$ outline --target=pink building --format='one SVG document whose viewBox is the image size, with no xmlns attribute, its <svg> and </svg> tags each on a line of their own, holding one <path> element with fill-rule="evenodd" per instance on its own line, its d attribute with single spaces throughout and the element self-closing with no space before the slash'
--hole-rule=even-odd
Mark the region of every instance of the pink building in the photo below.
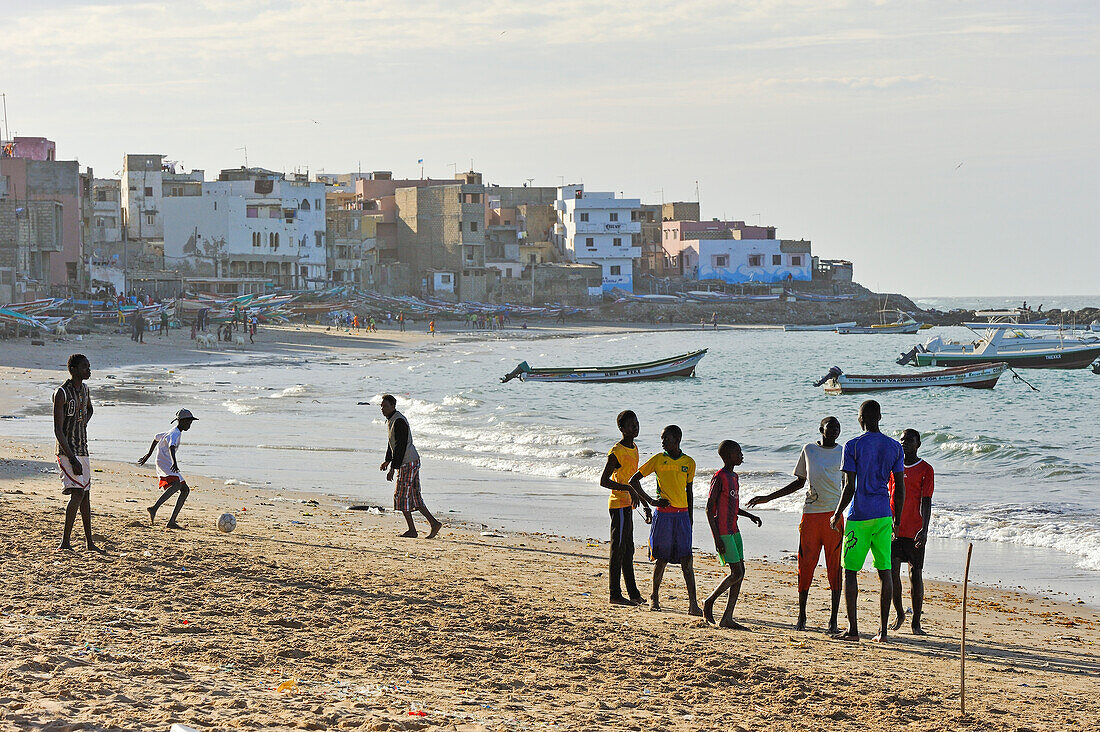
<svg viewBox="0 0 1100 732">
<path fill-rule="evenodd" d="M 746 225 L 745 221 L 700 221 L 674 220 L 662 222 L 662 237 L 661 241 L 666 260 L 666 267 L 682 276 L 693 277 L 697 274 L 699 263 L 699 252 L 698 239 L 753 239 L 757 240 L 776 239 L 776 227 Z"/>
<path fill-rule="evenodd" d="M 81 207 L 82 185 L 78 161 L 57 161 L 55 142 L 40 137 L 16 137 L 12 142 L 4 144 L 0 160 L 0 176 L 7 178 L 8 197 L 16 200 L 41 201 L 56 201 L 62 205 L 62 251 L 49 253 L 49 285 L 58 288 L 77 287 L 81 279 L 82 229 L 81 222 Z"/>
</svg>

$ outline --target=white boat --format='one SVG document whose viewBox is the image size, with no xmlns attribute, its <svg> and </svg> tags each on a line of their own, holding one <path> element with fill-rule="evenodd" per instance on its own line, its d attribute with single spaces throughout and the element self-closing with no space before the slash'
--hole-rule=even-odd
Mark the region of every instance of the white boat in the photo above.
<svg viewBox="0 0 1100 732">
<path fill-rule="evenodd" d="M 982 363 L 927 372 L 883 375 L 867 375 L 845 374 L 835 365 L 824 378 L 814 385 L 824 385 L 825 394 L 842 394 L 901 389 L 948 386 L 960 386 L 979 389 L 992 389 L 1004 371 L 1008 369 L 1008 363 Z"/>
<path fill-rule="evenodd" d="M 819 331 L 833 332 L 841 328 L 851 328 L 856 326 L 856 321 L 839 323 L 828 325 L 784 325 L 782 329 L 786 332 Z"/>
<path fill-rule="evenodd" d="M 529 366 L 526 361 L 519 364 L 513 371 L 501 378 L 503 384 L 517 377 L 522 381 L 589 382 L 619 382 L 651 380 L 694 375 L 697 364 L 707 354 L 707 348 L 698 351 L 649 362 L 607 367 L 537 368 Z"/>
<path fill-rule="evenodd" d="M 1100 356 L 1100 337 L 1069 337 L 1061 334 L 1057 337 L 1033 337 L 1024 330 L 1026 325 L 1011 329 L 990 327 L 973 342 L 949 341 L 937 336 L 901 355 L 896 362 L 900 364 L 913 363 L 917 366 L 957 366 L 991 362 L 1005 362 L 1016 368 L 1039 368 L 1070 369 L 1087 367 Z"/>
</svg>

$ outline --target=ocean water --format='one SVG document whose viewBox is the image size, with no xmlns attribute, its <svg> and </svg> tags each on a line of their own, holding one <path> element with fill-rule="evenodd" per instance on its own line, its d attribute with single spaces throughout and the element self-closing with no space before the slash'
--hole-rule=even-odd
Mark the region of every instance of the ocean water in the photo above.
<svg viewBox="0 0 1100 732">
<path fill-rule="evenodd" d="M 931 296 L 911 298 L 915 304 L 927 309 L 937 309 L 943 311 L 949 311 L 953 309 L 1003 309 L 1020 307 L 1025 301 L 1031 309 L 1038 309 L 1041 305 L 1045 311 L 1054 308 L 1065 310 L 1078 310 L 1088 307 L 1100 307 L 1100 295 L 1080 296 L 1057 296 L 1026 295 L 1022 296 L 963 296 L 943 297 Z"/>
<path fill-rule="evenodd" d="M 90 433 L 93 455 L 134 461 L 179 406 L 189 407 L 200 417 L 179 450 L 181 469 L 254 486 L 259 496 L 281 488 L 313 489 L 385 506 L 391 502 L 392 488 L 377 469 L 386 447 L 378 400 L 386 391 L 396 394 L 424 460 L 424 492 L 436 513 L 500 529 L 599 537 L 607 533 L 606 491 L 597 485 L 607 451 L 616 440 L 615 414 L 628 407 L 640 414 L 642 459 L 660 449 L 660 430 L 673 422 L 684 430 L 684 450 L 698 461 L 696 547 L 711 546 L 701 511 L 709 476 L 721 465 L 715 450 L 722 439 L 737 439 L 746 454 L 740 473 L 743 500 L 785 485 L 803 444 L 816 439 L 820 418 L 835 414 L 842 422 L 841 442 L 858 434 L 856 415 L 861 396 L 829 396 L 810 385 L 834 364 L 853 374 L 903 371 L 892 360 L 927 335 L 845 335 L 736 329 L 545 337 L 531 331 L 441 340 L 417 347 L 355 355 L 229 361 L 209 366 L 166 369 L 128 368 L 94 375 L 91 388 L 98 407 Z M 921 454 L 937 471 L 928 573 L 959 580 L 965 541 L 978 543 L 972 579 L 1100 602 L 1100 453 L 1095 434 L 1100 405 L 1100 378 L 1087 371 L 1023 371 L 1038 392 L 1006 375 L 995 390 L 935 389 L 880 393 L 884 431 L 896 437 L 909 426 L 923 434 Z M 534 365 L 615 364 L 646 360 L 696 349 L 709 348 L 695 378 L 626 384 L 499 383 L 499 378 L 524 359 Z M 776 501 L 761 513 L 766 527 L 742 526 L 748 555 L 789 562 L 796 549 L 800 496 Z M 0 421 L 0 433 L 49 441 L 48 409 L 32 407 L 24 419 Z M 940 328 L 944 337 L 967 337 L 964 329 Z M 42 384 L 44 406 L 52 385 Z"/>
</svg>

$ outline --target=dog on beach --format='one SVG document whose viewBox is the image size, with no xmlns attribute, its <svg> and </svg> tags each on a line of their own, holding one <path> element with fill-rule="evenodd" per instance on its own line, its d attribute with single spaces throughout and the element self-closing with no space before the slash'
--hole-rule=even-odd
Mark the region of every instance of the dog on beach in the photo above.
<svg viewBox="0 0 1100 732">
<path fill-rule="evenodd" d="M 201 347 L 208 348 L 217 348 L 217 340 L 215 336 L 211 334 L 198 334 L 196 337 L 197 344 Z"/>
<path fill-rule="evenodd" d="M 235 338 L 234 345 L 237 347 L 245 347 L 245 340 L 243 336 L 237 335 Z"/>
</svg>

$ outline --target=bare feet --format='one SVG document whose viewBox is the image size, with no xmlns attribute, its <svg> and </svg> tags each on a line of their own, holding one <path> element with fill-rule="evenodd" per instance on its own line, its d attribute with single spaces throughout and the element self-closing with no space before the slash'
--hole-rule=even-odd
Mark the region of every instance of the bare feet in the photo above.
<svg viewBox="0 0 1100 732">
<path fill-rule="evenodd" d="M 921 628 L 919 621 L 914 620 L 912 624 L 911 629 L 913 635 L 924 636 L 929 634 Z"/>
<path fill-rule="evenodd" d="M 834 619 L 830 624 L 827 633 L 830 635 L 836 635 L 840 633 L 839 628 L 837 623 Z"/>
<path fill-rule="evenodd" d="M 847 630 L 842 633 L 835 634 L 831 636 L 834 640 L 852 642 L 859 642 L 860 638 L 859 634 L 850 630 Z"/>
<path fill-rule="evenodd" d="M 892 625 L 890 625 L 890 630 L 895 631 L 899 630 L 905 621 L 906 615 L 905 611 L 900 611 L 897 615 L 896 619 Z"/>
<path fill-rule="evenodd" d="M 95 552 L 102 554 L 106 552 L 100 548 L 91 541 L 88 541 L 86 545 L 87 550 Z"/>
<path fill-rule="evenodd" d="M 182 530 L 184 528 L 175 521 L 171 521 L 167 524 L 167 528 L 178 530 Z"/>
<path fill-rule="evenodd" d="M 57 547 L 57 551 L 73 551 L 73 548 L 70 542 L 63 542 Z"/>
<path fill-rule="evenodd" d="M 430 539 L 434 539 L 442 527 L 442 523 L 437 520 L 431 527 L 430 533 L 425 538 Z"/>
<path fill-rule="evenodd" d="M 657 596 L 651 596 L 650 601 L 649 607 L 651 611 L 660 611 L 661 607 Z"/>
<path fill-rule="evenodd" d="M 147 510 L 150 516 L 150 521 L 151 525 L 155 525 L 155 521 L 156 507 L 148 507 Z"/>
<path fill-rule="evenodd" d="M 704 615 L 702 608 L 700 608 L 698 604 L 693 604 L 689 606 L 689 610 L 688 612 L 689 616 L 703 617 Z"/>
<path fill-rule="evenodd" d="M 629 606 L 633 607 L 636 604 L 631 601 L 620 595 L 616 596 L 611 596 L 609 602 L 609 603 L 614 605 Z"/>
<path fill-rule="evenodd" d="M 402 538 L 416 538 L 418 535 L 416 531 L 411 529 L 399 535 L 401 539 Z"/>
<path fill-rule="evenodd" d="M 708 624 L 715 624 L 715 621 L 713 613 L 713 608 L 716 600 L 709 597 L 704 601 L 703 610 L 703 617 Z"/>
<path fill-rule="evenodd" d="M 724 628 L 743 631 L 750 631 L 751 629 L 731 619 L 724 619 L 719 623 L 719 627 Z"/>
<path fill-rule="evenodd" d="M 798 631 L 803 631 L 806 629 L 807 619 L 805 615 L 800 615 L 796 623 L 795 630 Z M 832 630 L 835 632 L 835 629 Z"/>
<path fill-rule="evenodd" d="M 632 604 L 636 606 L 640 605 L 645 604 L 644 598 L 639 595 L 635 596 L 630 596 L 629 600 Z"/>
<path fill-rule="evenodd" d="M 879 634 L 875 635 L 872 639 L 873 642 L 880 643 L 887 643 L 888 639 L 887 630 L 882 630 Z"/>
</svg>

